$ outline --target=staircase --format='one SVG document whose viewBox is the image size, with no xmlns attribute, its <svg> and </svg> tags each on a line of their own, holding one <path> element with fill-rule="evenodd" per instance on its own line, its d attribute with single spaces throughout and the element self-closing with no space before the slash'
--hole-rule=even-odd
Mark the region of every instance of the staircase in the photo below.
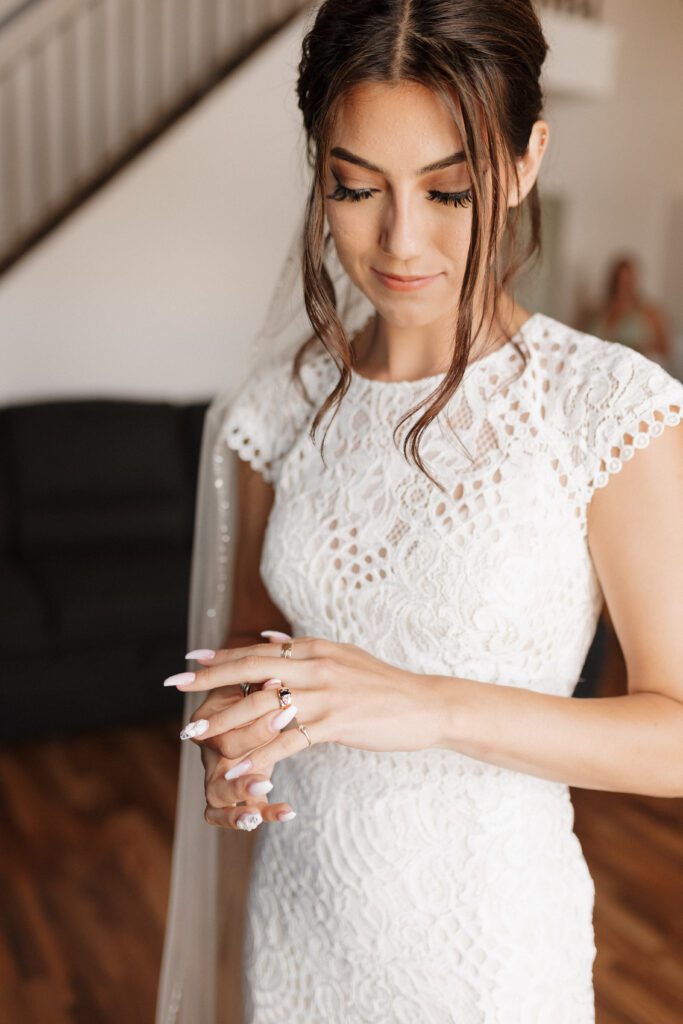
<svg viewBox="0 0 683 1024">
<path fill-rule="evenodd" d="M 70 213 L 300 11 L 307 0 L 21 0 L 0 0 L 0 273 L 6 270 Z"/>
</svg>

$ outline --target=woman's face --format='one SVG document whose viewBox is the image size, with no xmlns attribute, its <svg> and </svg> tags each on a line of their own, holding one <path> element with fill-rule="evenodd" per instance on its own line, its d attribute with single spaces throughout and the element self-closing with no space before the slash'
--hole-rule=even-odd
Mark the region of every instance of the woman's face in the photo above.
<svg viewBox="0 0 683 1024">
<path fill-rule="evenodd" d="M 433 92 L 417 83 L 403 82 L 396 85 L 366 82 L 347 93 L 331 142 L 331 153 L 326 171 L 325 206 L 327 219 L 342 266 L 384 319 L 398 327 L 421 326 L 453 315 L 464 274 L 472 221 L 470 179 L 458 130 Z M 396 290 L 380 274 L 429 277 L 421 288 Z M 374 165 L 374 170 L 359 164 L 361 160 Z M 443 165 L 432 170 L 424 169 L 438 163 Z M 345 190 L 357 192 L 355 200 Z"/>
</svg>

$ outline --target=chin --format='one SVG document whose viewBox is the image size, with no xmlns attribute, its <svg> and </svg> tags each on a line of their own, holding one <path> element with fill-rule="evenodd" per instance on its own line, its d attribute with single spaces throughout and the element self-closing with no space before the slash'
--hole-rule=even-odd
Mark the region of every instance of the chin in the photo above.
<svg viewBox="0 0 683 1024">
<path fill-rule="evenodd" d="M 398 329 L 427 327 L 438 319 L 444 314 L 444 310 L 431 307 L 424 304 L 419 305 L 413 301 L 406 303 L 380 301 L 373 294 L 369 298 L 378 313 L 386 323 Z"/>
</svg>

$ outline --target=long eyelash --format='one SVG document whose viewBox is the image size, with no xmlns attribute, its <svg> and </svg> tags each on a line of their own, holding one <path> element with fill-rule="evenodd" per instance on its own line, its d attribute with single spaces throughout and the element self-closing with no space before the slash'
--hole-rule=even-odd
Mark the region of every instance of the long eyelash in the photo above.
<svg viewBox="0 0 683 1024">
<path fill-rule="evenodd" d="M 473 198 L 472 188 L 463 191 L 453 193 L 430 190 L 428 194 L 429 199 L 442 205 L 451 205 L 455 207 L 461 207 L 470 204 Z M 380 191 L 373 189 L 365 189 L 357 190 L 349 189 L 337 181 L 337 188 L 327 198 L 341 201 L 348 199 L 353 202 L 357 202 L 363 199 L 371 198 L 375 191 Z"/>
<path fill-rule="evenodd" d="M 441 204 L 446 205 L 451 204 L 456 207 L 466 206 L 472 202 L 473 198 L 473 194 L 472 189 L 467 189 L 463 191 L 454 193 L 447 193 L 430 190 L 429 194 L 429 198 Z"/>
<path fill-rule="evenodd" d="M 374 190 L 351 190 L 338 183 L 334 192 L 327 197 L 328 198 L 340 201 L 346 199 L 356 202 L 371 197 Z"/>
</svg>

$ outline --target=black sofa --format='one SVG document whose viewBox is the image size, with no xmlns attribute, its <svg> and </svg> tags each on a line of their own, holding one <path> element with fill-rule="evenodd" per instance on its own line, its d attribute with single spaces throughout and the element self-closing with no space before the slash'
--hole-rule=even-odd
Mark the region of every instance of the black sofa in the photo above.
<svg viewBox="0 0 683 1024">
<path fill-rule="evenodd" d="M 177 714 L 182 708 L 183 693 L 161 685 L 166 675 L 185 669 L 189 579 L 197 472 L 203 422 L 209 400 L 192 404 L 108 399 L 73 399 L 10 405 L 0 409 L 0 653 L 2 663 L 0 742 L 60 735 L 86 728 L 134 723 Z"/>
</svg>

